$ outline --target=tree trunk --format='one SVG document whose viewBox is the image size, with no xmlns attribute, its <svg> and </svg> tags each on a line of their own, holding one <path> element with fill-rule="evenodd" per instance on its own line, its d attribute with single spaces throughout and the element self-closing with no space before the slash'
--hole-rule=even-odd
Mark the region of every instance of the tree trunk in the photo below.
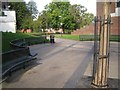
<svg viewBox="0 0 120 90">
<path fill-rule="evenodd" d="M 108 86 L 107 80 L 108 76 L 109 66 L 109 60 L 108 62 L 109 58 L 109 32 L 108 21 L 107 21 L 110 14 L 110 2 L 108 3 L 109 2 L 104 2 L 103 9 L 103 16 L 101 17 L 104 17 L 104 20 L 101 26 L 99 27 L 101 27 L 100 36 L 99 51 L 98 58 L 97 56 L 97 61 L 95 69 L 95 72 L 93 76 L 94 76 L 92 82 L 92 86 L 95 87 L 99 87 L 103 88 Z"/>
</svg>

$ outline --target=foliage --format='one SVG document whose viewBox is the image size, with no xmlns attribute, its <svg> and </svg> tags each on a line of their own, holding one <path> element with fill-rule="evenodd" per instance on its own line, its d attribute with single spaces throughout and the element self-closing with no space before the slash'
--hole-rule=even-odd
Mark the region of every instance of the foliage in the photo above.
<svg viewBox="0 0 120 90">
<path fill-rule="evenodd" d="M 53 29 L 57 30 L 61 28 L 62 28 L 64 33 L 66 32 L 70 32 L 69 33 L 73 30 L 75 30 L 83 27 L 90 24 L 92 22 L 94 15 L 90 13 L 87 13 L 87 9 L 83 6 L 79 4 L 79 5 L 77 4 L 71 5 L 69 1 L 67 0 L 52 0 L 54 1 L 46 5 L 44 10 L 40 13 L 38 18 L 35 22 L 33 19 L 35 19 L 37 17 L 38 13 L 37 7 L 35 2 L 32 0 L 27 3 L 29 4 L 27 4 L 24 2 L 9 2 L 10 8 L 10 10 L 15 10 L 16 12 L 17 29 L 21 29 L 22 28 L 26 29 L 29 28 L 33 29 L 34 32 L 38 32 L 42 30 L 53 28 Z"/>
<path fill-rule="evenodd" d="M 37 21 L 33 21 L 32 27 L 35 33 L 36 32 L 40 32 L 40 22 Z"/>
<path fill-rule="evenodd" d="M 36 4 L 33 0 L 29 1 L 27 5 L 27 9 L 29 10 L 32 15 L 33 19 L 36 19 L 38 14 L 38 12 Z"/>
<path fill-rule="evenodd" d="M 10 8 L 10 10 L 15 10 L 16 12 L 16 19 L 17 23 L 16 21 L 17 29 L 19 30 L 23 28 L 24 29 L 30 28 L 36 30 L 34 31 L 38 31 L 38 27 L 39 25 L 34 21 L 32 20 L 35 19 L 37 17 L 38 11 L 36 5 L 37 4 L 33 1 L 30 1 L 30 3 L 29 1 L 27 5 L 25 2 L 9 2 Z M 32 12 L 31 9 L 30 8 L 32 8 Z"/>
<path fill-rule="evenodd" d="M 19 29 L 23 27 L 24 26 L 22 26 L 25 20 L 24 20 L 26 16 L 30 16 L 31 16 L 31 15 L 26 6 L 26 3 L 24 2 L 9 2 L 10 8 L 10 10 L 15 10 L 16 12 L 16 21 L 17 29 Z M 28 18 L 29 18 L 30 17 L 28 17 Z"/>
<path fill-rule="evenodd" d="M 62 28 L 64 33 L 65 33 L 65 30 L 76 30 L 78 28 L 82 27 L 91 23 L 93 19 L 94 15 L 93 17 L 93 14 L 89 13 L 87 13 L 87 9 L 83 6 L 79 4 L 80 5 L 74 4 L 76 5 L 71 5 L 70 2 L 66 1 L 68 2 L 65 1 L 64 3 L 64 0 L 54 0 L 54 1 L 50 3 L 45 6 L 45 10 L 42 11 L 39 16 L 38 20 L 40 23 L 40 27 L 44 29 L 47 28 L 52 28 L 58 30 L 60 28 Z"/>
<path fill-rule="evenodd" d="M 30 28 L 32 29 L 33 25 L 33 21 L 32 16 L 26 15 L 23 20 L 23 23 L 21 24 L 21 28 L 25 29 Z"/>
<path fill-rule="evenodd" d="M 76 22 L 76 24 L 75 29 L 80 28 L 80 25 L 82 27 L 84 17 L 83 19 L 83 16 L 87 10 L 85 7 L 79 4 L 80 5 L 74 4 L 76 5 L 71 5 L 70 10 L 70 12 L 72 16 L 74 22 Z"/>
<path fill-rule="evenodd" d="M 40 18 L 39 16 L 38 21 L 40 24 L 40 28 L 44 29 L 48 28 L 48 24 L 51 22 L 47 20 L 49 20 L 49 16 L 46 11 L 43 10 L 40 14 Z"/>
</svg>

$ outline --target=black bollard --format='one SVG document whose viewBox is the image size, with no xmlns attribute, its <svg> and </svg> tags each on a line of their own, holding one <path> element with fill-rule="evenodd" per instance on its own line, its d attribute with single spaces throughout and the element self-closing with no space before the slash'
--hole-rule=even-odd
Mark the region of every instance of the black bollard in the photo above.
<svg viewBox="0 0 120 90">
<path fill-rule="evenodd" d="M 50 43 L 52 43 L 52 35 L 50 35 Z"/>
</svg>

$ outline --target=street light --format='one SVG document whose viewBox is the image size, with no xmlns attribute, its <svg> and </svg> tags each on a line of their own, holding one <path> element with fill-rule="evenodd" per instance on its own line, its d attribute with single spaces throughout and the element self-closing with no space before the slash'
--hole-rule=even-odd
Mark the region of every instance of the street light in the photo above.
<svg viewBox="0 0 120 90">
<path fill-rule="evenodd" d="M 60 32 L 62 37 L 62 27 L 63 23 L 61 21 L 60 23 L 59 30 L 61 27 L 61 31 Z M 60 18 L 63 16 L 58 16 Z"/>
<path fill-rule="evenodd" d="M 62 34 L 63 30 L 62 27 L 63 23 L 60 23 L 61 27 L 61 36 L 62 38 Z"/>
</svg>

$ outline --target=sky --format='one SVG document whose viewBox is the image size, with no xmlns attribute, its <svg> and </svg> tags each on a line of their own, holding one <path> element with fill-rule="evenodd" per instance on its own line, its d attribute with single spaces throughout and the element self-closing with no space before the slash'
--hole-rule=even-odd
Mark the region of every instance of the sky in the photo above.
<svg viewBox="0 0 120 90">
<path fill-rule="evenodd" d="M 69 0 L 71 4 L 80 4 L 86 7 L 88 11 L 89 12 L 94 14 L 95 16 L 96 14 L 96 0 Z M 38 11 L 40 12 L 45 8 L 43 7 L 51 2 L 53 1 L 51 0 L 34 0 L 32 1 L 36 2 Z M 31 0 L 23 0 L 27 3 Z"/>
</svg>

